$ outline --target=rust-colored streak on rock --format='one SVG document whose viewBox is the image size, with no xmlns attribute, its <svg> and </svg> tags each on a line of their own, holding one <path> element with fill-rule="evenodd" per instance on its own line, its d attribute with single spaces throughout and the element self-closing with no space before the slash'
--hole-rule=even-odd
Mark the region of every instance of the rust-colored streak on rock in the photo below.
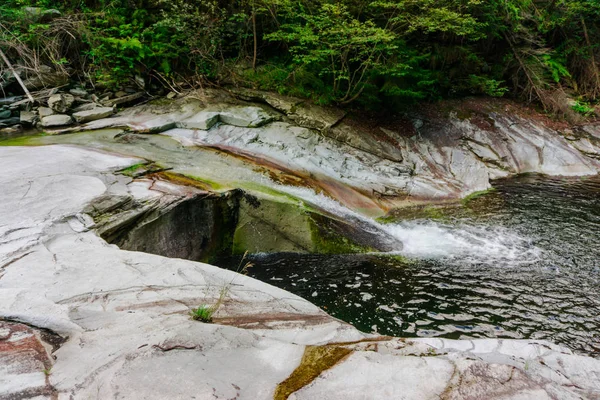
<svg viewBox="0 0 600 400">
<path fill-rule="evenodd" d="M 203 147 L 214 149 L 238 158 L 262 168 L 261 172 L 264 172 L 270 176 L 272 180 L 285 185 L 306 187 L 314 190 L 318 193 L 324 193 L 341 202 L 346 206 L 354 209 L 375 210 L 377 214 L 383 211 L 388 211 L 389 206 L 386 202 L 378 201 L 367 194 L 358 189 L 334 180 L 322 175 L 316 175 L 308 173 L 302 173 L 293 169 L 274 160 L 264 157 L 233 147 L 221 144 L 215 144 L 213 145 L 204 145 Z"/>
<path fill-rule="evenodd" d="M 50 383 L 49 378 L 53 362 L 51 357 L 43 343 L 41 337 L 42 333 L 24 324 L 4 321 L 0 321 L 0 375 L 4 375 L 9 383 L 11 378 L 16 379 L 23 383 L 20 388 L 0 388 L 0 397 L 9 400 L 16 400 L 40 396 L 47 396 L 54 399 L 58 398 L 57 392 Z"/>
<path fill-rule="evenodd" d="M 264 314 L 231 315 L 226 317 L 219 317 L 213 318 L 213 322 L 218 324 L 234 326 L 247 329 L 281 329 L 286 327 L 320 325 L 331 322 L 332 318 L 325 314 L 312 315 L 288 313 L 268 313 Z"/>
</svg>

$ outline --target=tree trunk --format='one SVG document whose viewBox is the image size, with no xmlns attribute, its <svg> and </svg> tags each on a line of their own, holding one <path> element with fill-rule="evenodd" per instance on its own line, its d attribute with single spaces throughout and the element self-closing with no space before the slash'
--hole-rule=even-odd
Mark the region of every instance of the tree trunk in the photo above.
<svg viewBox="0 0 600 400">
<path fill-rule="evenodd" d="M 253 34 L 253 58 L 252 67 L 255 72 L 256 72 L 257 57 L 257 47 L 258 43 L 257 36 L 256 15 L 256 13 L 254 5 L 253 4 L 252 10 L 252 14 Z"/>
<path fill-rule="evenodd" d="M 588 49 L 589 49 L 592 65 L 593 70 L 595 77 L 596 83 L 596 87 L 593 93 L 593 98 L 597 97 L 597 94 L 600 89 L 600 74 L 596 63 L 594 51 L 591 45 L 590 39 L 588 33 L 587 26 L 583 17 L 580 17 L 581 22 L 583 29 L 584 35 Z"/>
</svg>

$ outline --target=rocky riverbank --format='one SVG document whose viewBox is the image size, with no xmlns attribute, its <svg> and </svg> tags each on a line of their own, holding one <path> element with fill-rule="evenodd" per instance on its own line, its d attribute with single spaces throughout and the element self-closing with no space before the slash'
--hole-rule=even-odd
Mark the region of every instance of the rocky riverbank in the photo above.
<svg viewBox="0 0 600 400">
<path fill-rule="evenodd" d="M 300 100 L 263 92 L 239 91 L 229 92 L 208 90 L 171 100 L 167 99 L 125 109 L 108 118 L 101 118 L 108 110 L 107 104 L 122 99 L 108 100 L 85 113 L 85 117 L 72 114 L 80 123 L 74 126 L 45 128 L 45 132 L 52 134 L 114 130 L 113 138 L 103 138 L 103 148 L 121 151 L 125 141 L 139 143 L 154 140 L 140 134 L 159 134 L 176 140 L 187 148 L 204 152 L 208 149 L 244 160 L 247 170 L 260 171 L 271 181 L 286 185 L 306 187 L 333 198 L 352 209 L 370 215 L 382 215 L 397 207 L 456 201 L 473 193 L 489 189 L 492 180 L 524 173 L 570 176 L 593 175 L 600 170 L 600 126 L 596 123 L 570 125 L 553 121 L 541 114 L 509 101 L 477 99 L 443 103 L 414 113 L 382 120 L 365 120 L 336 109 L 321 108 Z M 247 173 L 223 174 L 196 166 L 194 175 L 233 189 L 244 185 Z M 76 134 L 59 139 L 34 140 L 29 143 L 83 143 Z M 58 94 L 49 105 L 56 109 L 70 102 L 69 94 Z M 132 149 L 134 154 L 160 163 L 158 155 Z M 183 169 L 175 165 L 167 165 L 179 172 Z"/>
<path fill-rule="evenodd" d="M 426 110 L 395 122 L 367 123 L 337 110 L 319 108 L 299 100 L 258 92 L 208 91 L 128 108 L 91 121 L 43 129 L 43 135 L 13 136 L 0 145 L 0 344 L 0 397 L 12 399 L 29 398 L 141 397 L 146 398 L 368 398 L 597 398 L 600 394 L 600 362 L 544 341 L 401 339 L 363 333 L 296 296 L 240 274 L 197 262 L 216 256 L 247 251 L 341 252 L 401 250 L 402 244 L 382 234 L 369 216 L 382 216 L 398 207 L 454 202 L 469 194 L 489 188 L 493 179 L 528 172 L 562 175 L 596 175 L 600 166 L 600 132 L 597 125 L 562 126 L 535 114 L 526 114 L 513 103 L 459 103 L 447 110 Z M 189 319 L 190 309 L 223 301 L 210 325 Z M 57 101 L 46 104 L 71 117 L 76 114 L 67 93 L 55 93 Z"/>
<path fill-rule="evenodd" d="M 141 202 L 159 202 L 197 195 L 197 189 L 166 182 L 132 178 L 117 173 L 140 160 L 69 146 L 56 145 L 36 147 L 0 147 L 1 191 L 0 300 L 0 395 L 6 399 L 114 397 L 121 398 L 237 398 L 244 399 L 404 397 L 417 399 L 438 398 L 596 398 L 600 389 L 600 362 L 545 342 L 500 340 L 455 341 L 435 339 L 404 340 L 361 333 L 300 298 L 251 278 L 204 264 L 121 250 L 97 237 L 94 220 L 83 211 L 96 200 L 130 196 Z M 223 287 L 228 287 L 227 298 L 210 325 L 189 319 L 190 308 L 216 301 Z"/>
</svg>

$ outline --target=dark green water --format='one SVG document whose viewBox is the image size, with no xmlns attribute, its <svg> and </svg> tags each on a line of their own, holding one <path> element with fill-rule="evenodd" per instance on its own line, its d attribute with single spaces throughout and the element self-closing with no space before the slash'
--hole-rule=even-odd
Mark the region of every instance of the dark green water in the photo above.
<svg viewBox="0 0 600 400">
<path fill-rule="evenodd" d="M 285 254 L 254 255 L 249 259 L 256 265 L 249 270 L 251 276 L 304 297 L 338 318 L 351 323 L 362 330 L 397 336 L 440 336 L 450 338 L 485 337 L 546 339 L 566 346 L 579 353 L 600 357 L 600 177 L 570 179 L 524 176 L 520 178 L 496 182 L 496 191 L 469 202 L 466 206 L 434 213 L 442 219 L 413 218 L 385 227 L 390 233 L 402 239 L 405 244 L 403 254 L 415 259 L 410 263 L 389 255 L 346 255 L 336 256 Z M 224 260 L 221 265 L 238 265 L 236 260 Z"/>
</svg>

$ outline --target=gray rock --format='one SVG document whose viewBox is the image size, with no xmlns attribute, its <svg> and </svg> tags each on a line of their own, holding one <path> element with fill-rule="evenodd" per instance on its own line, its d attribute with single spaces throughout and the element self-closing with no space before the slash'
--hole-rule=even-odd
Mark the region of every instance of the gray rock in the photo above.
<svg viewBox="0 0 600 400">
<path fill-rule="evenodd" d="M 263 102 L 269 105 L 275 109 L 287 115 L 292 114 L 301 103 L 305 102 L 304 100 L 292 97 L 280 95 L 276 93 L 247 89 L 232 89 L 237 97 L 245 101 L 258 102 Z"/>
<path fill-rule="evenodd" d="M 95 108 L 99 106 L 95 103 L 91 102 L 89 103 L 85 103 L 73 108 L 72 111 L 76 113 L 76 112 L 87 111 L 95 109 Z"/>
<path fill-rule="evenodd" d="M 412 123 L 414 127 L 417 131 L 423 127 L 424 123 L 425 122 L 421 119 L 414 119 L 412 122 Z"/>
<path fill-rule="evenodd" d="M 86 110 L 73 113 L 72 116 L 75 120 L 75 121 L 79 123 L 83 123 L 100 119 L 105 118 L 115 113 L 113 107 L 98 107 L 90 110 Z"/>
<path fill-rule="evenodd" d="M 70 115 L 58 114 L 51 115 L 41 118 L 41 127 L 48 127 L 63 126 L 71 124 L 73 120 Z"/>
<path fill-rule="evenodd" d="M 15 134 L 20 133 L 23 129 L 21 125 L 14 125 L 10 127 L 8 127 L 0 128 L 0 134 L 7 135 L 11 135 Z"/>
<path fill-rule="evenodd" d="M 182 128 L 207 130 L 211 128 L 218 122 L 220 117 L 218 112 L 205 112 L 203 111 L 186 120 L 177 123 L 177 127 Z"/>
<path fill-rule="evenodd" d="M 69 90 L 69 93 L 74 96 L 77 97 L 86 98 L 84 97 L 88 96 L 88 92 L 85 90 L 81 88 L 74 88 Z"/>
<path fill-rule="evenodd" d="M 48 100 L 48 106 L 53 110 L 58 113 L 64 113 L 68 111 L 74 103 L 75 99 L 73 95 L 69 94 L 56 94 L 51 96 Z"/>
<path fill-rule="evenodd" d="M 10 110 L 0 110 L 0 120 L 10 118 L 12 114 Z"/>
<path fill-rule="evenodd" d="M 26 125 L 30 125 L 28 126 L 34 125 L 38 118 L 38 116 L 36 113 L 29 111 L 21 111 L 20 114 L 20 123 Z"/>
<path fill-rule="evenodd" d="M 60 17 L 61 15 L 60 11 L 56 9 L 44 9 L 40 7 L 23 7 L 23 11 L 26 16 L 30 19 L 36 22 L 49 22 L 54 19 Z"/>
<path fill-rule="evenodd" d="M 13 103 L 23 100 L 24 97 L 22 96 L 14 96 L 10 97 L 0 98 L 0 106 L 9 105 L 10 105 Z"/>
<path fill-rule="evenodd" d="M 55 114 L 55 113 L 51 108 L 45 107 L 39 107 L 38 109 L 38 113 L 40 117 L 41 118 Z"/>
<path fill-rule="evenodd" d="M 145 89 L 146 85 L 145 79 L 141 76 L 139 75 L 135 75 L 135 82 L 140 88 L 141 89 Z"/>
<path fill-rule="evenodd" d="M 289 118 L 297 124 L 305 128 L 314 129 L 321 131 L 326 131 L 330 129 L 340 122 L 345 116 L 345 112 L 339 109 L 333 108 L 326 108 L 307 103 L 303 103 L 294 107 L 288 115 Z"/>
<path fill-rule="evenodd" d="M 224 111 L 220 112 L 220 119 L 223 123 L 239 127 L 246 127 L 250 128 L 259 127 L 267 124 L 275 119 L 274 117 L 258 107 L 237 107 L 228 109 Z"/>
<path fill-rule="evenodd" d="M 144 96 L 144 92 L 140 92 L 132 94 L 122 97 L 121 97 L 114 99 L 102 101 L 102 105 L 103 104 L 108 107 L 112 107 L 112 106 L 131 102 L 136 100 Z"/>
<path fill-rule="evenodd" d="M 11 117 L 9 118 L 0 120 L 0 127 L 7 127 L 15 125 L 20 123 L 20 121 L 19 117 Z"/>
</svg>

